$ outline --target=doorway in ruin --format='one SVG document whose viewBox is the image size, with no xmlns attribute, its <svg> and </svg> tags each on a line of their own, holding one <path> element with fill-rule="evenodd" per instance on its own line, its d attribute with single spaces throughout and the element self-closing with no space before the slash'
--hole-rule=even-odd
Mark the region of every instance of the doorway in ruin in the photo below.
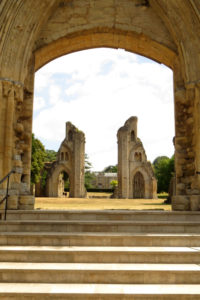
<svg viewBox="0 0 200 300">
<path fill-rule="evenodd" d="M 58 193 L 58 197 L 69 197 L 70 195 L 70 181 L 68 173 L 64 171 L 63 171 L 59 174 L 58 179 L 57 185 Z"/>
<path fill-rule="evenodd" d="M 133 199 L 141 199 L 145 198 L 145 185 L 144 178 L 141 172 L 138 171 L 135 175 L 133 179 Z"/>
</svg>

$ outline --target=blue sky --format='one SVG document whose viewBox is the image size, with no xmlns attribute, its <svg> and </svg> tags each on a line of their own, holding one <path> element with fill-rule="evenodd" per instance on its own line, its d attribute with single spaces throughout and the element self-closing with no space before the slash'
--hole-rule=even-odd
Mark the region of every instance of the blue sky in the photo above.
<svg viewBox="0 0 200 300">
<path fill-rule="evenodd" d="M 67 55 L 53 61 L 35 73 L 35 81 L 33 132 L 40 139 L 47 149 L 57 150 L 65 136 L 65 122 L 70 121 L 86 134 L 86 150 L 94 170 L 100 171 L 106 166 L 117 163 L 117 131 L 130 116 L 138 116 L 138 136 L 142 141 L 145 148 L 148 160 L 153 161 L 157 156 L 164 155 L 171 156 L 174 150 L 172 141 L 174 134 L 173 76 L 172 72 L 169 68 L 145 58 L 121 49 L 117 50 L 102 48 L 82 51 Z"/>
</svg>

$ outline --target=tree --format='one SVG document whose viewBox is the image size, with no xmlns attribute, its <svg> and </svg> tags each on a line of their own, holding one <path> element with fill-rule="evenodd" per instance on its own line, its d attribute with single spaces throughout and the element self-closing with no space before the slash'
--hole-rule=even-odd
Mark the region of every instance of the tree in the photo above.
<svg viewBox="0 0 200 300">
<path fill-rule="evenodd" d="M 112 189 L 114 190 L 116 186 L 117 188 L 118 185 L 118 181 L 116 180 L 112 180 L 110 183 Z"/>
<path fill-rule="evenodd" d="M 32 134 L 32 149 L 31 168 L 31 183 L 34 184 L 40 181 L 41 177 L 41 171 L 43 168 L 46 155 L 45 148 L 44 146 L 39 139 L 35 138 L 34 134 Z"/>
<path fill-rule="evenodd" d="M 45 162 L 52 162 L 56 160 L 57 160 L 57 152 L 53 150 L 50 150 L 46 149 L 45 151 L 46 153 Z"/>
<path fill-rule="evenodd" d="M 89 163 L 89 158 L 87 154 L 85 154 L 85 187 L 86 189 L 93 188 L 93 187 L 92 183 L 95 178 L 95 176 L 91 171 L 92 165 L 90 161 Z"/>
<path fill-rule="evenodd" d="M 165 159 L 169 159 L 169 157 L 165 156 L 159 156 L 153 161 L 153 165 L 154 167 L 157 166 L 160 162 L 161 160 Z"/>
<path fill-rule="evenodd" d="M 118 165 L 110 165 L 106 167 L 105 167 L 103 171 L 103 172 L 108 173 L 117 173 L 118 167 Z"/>
<path fill-rule="evenodd" d="M 170 181 L 174 173 L 174 157 L 173 155 L 170 159 L 166 156 L 159 156 L 161 157 L 157 157 L 154 161 L 153 163 L 156 179 L 157 177 L 157 183 L 158 185 L 157 190 L 158 188 L 158 193 L 163 192 L 168 192 L 169 190 Z"/>
</svg>

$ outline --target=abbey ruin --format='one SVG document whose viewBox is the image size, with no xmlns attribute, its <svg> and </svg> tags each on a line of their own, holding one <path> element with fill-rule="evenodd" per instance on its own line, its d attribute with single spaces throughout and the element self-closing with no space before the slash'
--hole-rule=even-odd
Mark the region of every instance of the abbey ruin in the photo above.
<svg viewBox="0 0 200 300">
<path fill-rule="evenodd" d="M 125 122 L 124 126 L 119 129 L 117 134 L 118 142 L 118 198 L 148 198 L 153 199 L 157 198 L 157 182 L 150 162 L 148 162 L 145 151 L 143 145 L 141 141 L 137 135 L 137 117 L 131 117 Z"/>
<path fill-rule="evenodd" d="M 64 171 L 68 176 L 70 185 L 69 197 L 81 198 L 85 196 L 84 178 L 85 156 L 85 136 L 83 132 L 79 130 L 71 123 L 67 121 L 66 126 L 66 134 L 65 138 L 61 144 L 57 154 L 57 160 L 53 162 L 46 163 L 45 166 L 44 171 L 46 171 L 46 182 L 43 188 L 41 182 L 38 184 L 36 184 L 36 196 L 57 197 L 64 197 L 64 182 L 63 175 Z"/>
<path fill-rule="evenodd" d="M 10 205 L 17 209 L 29 209 L 34 207 L 34 198 L 31 194 L 30 187 L 31 145 L 33 107 L 34 73 L 45 64 L 62 55 L 89 48 L 104 47 L 121 48 L 147 57 L 165 65 L 173 70 L 174 78 L 175 141 L 176 193 L 172 201 L 173 210 L 200 210 L 200 204 L 200 112 L 200 34 L 200 5 L 198 0 L 184 0 L 180 1 L 168 0 L 144 1 L 140 0 L 98 1 L 59 1 L 53 0 L 47 1 L 33 0 L 25 1 L 1 0 L 0 5 L 1 14 L 0 23 L 0 165 L 0 178 L 4 177 L 14 168 L 16 173 L 11 176 Z M 0 194 L 4 195 L 6 188 L 4 183 L 1 187 Z"/>
</svg>

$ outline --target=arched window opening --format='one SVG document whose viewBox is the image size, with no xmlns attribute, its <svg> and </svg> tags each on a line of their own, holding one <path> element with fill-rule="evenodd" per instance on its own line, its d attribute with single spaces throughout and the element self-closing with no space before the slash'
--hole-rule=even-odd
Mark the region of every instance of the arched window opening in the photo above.
<svg viewBox="0 0 200 300">
<path fill-rule="evenodd" d="M 136 152 L 134 156 L 134 160 L 137 162 L 141 162 L 142 160 L 142 153 L 138 152 Z"/>
<path fill-rule="evenodd" d="M 134 160 L 137 161 L 138 161 L 138 153 L 136 152 L 134 156 Z"/>
<path fill-rule="evenodd" d="M 61 161 L 65 160 L 64 159 L 64 154 L 65 153 L 61 152 Z"/>
<path fill-rule="evenodd" d="M 135 133 L 133 129 L 131 132 L 131 141 L 135 141 Z"/>
<path fill-rule="evenodd" d="M 65 152 L 65 161 L 68 161 L 69 159 L 69 157 L 68 152 Z"/>
<path fill-rule="evenodd" d="M 70 130 L 68 133 L 68 140 L 71 141 L 73 140 L 73 132 Z"/>
</svg>

